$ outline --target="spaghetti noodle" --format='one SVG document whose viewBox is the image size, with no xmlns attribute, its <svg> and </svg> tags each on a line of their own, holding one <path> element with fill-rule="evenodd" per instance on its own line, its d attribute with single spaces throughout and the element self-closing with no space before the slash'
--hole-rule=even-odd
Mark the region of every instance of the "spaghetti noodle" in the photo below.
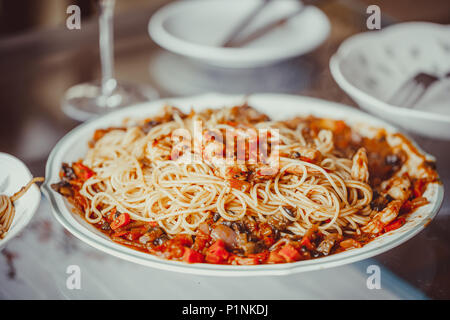
<svg viewBox="0 0 450 320">
<path fill-rule="evenodd" d="M 391 166 L 388 179 L 378 172 L 371 172 L 369 159 L 373 148 L 341 121 L 312 118 L 297 118 L 293 120 L 275 122 L 247 106 L 185 114 L 175 108 L 167 107 L 161 115 L 134 126 L 96 131 L 88 153 L 83 160 L 63 167 L 61 183 L 54 186 L 56 190 L 72 200 L 88 222 L 97 226 L 119 242 L 152 252 L 170 259 L 183 259 L 188 262 L 249 264 L 287 262 L 320 256 L 356 247 L 377 235 L 396 219 L 406 201 L 411 200 L 411 179 L 400 174 L 404 155 L 395 155 L 399 162 Z M 406 185 L 405 189 L 394 197 L 396 185 Z M 374 210 L 374 202 L 385 202 L 379 210 Z M 388 204 L 396 200 L 400 202 L 395 209 Z"/>
<path fill-rule="evenodd" d="M 38 182 L 43 182 L 44 178 L 40 177 L 36 177 L 31 180 L 28 184 L 21 189 L 21 190 L 10 197 L 5 195 L 0 195 L 0 239 L 3 239 L 6 235 L 13 221 L 15 215 L 15 211 L 14 202 L 21 198 L 28 190 L 32 185 Z"/>
</svg>

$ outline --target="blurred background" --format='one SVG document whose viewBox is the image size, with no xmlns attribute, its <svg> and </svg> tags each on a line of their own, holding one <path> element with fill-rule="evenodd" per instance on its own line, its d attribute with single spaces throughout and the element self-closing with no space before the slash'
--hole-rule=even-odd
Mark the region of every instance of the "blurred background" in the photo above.
<svg viewBox="0 0 450 320">
<path fill-rule="evenodd" d="M 60 101 L 66 89 L 76 84 L 100 78 L 100 68 L 98 42 L 98 2 L 91 0 L 18 0 L 14 1 L 0 0 L 0 69 L 3 75 L 0 79 L 0 106 L 2 114 L 0 121 L 0 150 L 19 156 L 31 169 L 34 174 L 43 175 L 45 159 L 57 140 L 78 123 L 61 113 Z M 355 105 L 338 87 L 331 77 L 328 66 L 329 59 L 343 40 L 353 34 L 366 30 L 366 9 L 369 4 L 377 4 L 381 8 L 383 24 L 417 20 L 436 22 L 446 24 L 450 23 L 450 0 L 403 0 L 391 1 L 369 0 L 331 0 L 321 2 L 320 7 L 331 21 L 331 35 L 319 48 L 301 58 L 299 62 L 299 70 L 290 73 L 282 69 L 278 73 L 269 71 L 275 79 L 261 88 L 252 87 L 248 90 L 297 93 Z M 172 84 L 167 78 L 172 76 L 162 75 L 160 71 L 170 60 L 160 58 L 162 50 L 148 36 L 147 27 L 149 19 L 156 10 L 171 1 L 167 0 L 116 0 L 114 27 L 115 36 L 115 63 L 117 79 L 142 83 L 148 83 L 157 89 L 162 97 L 211 91 L 235 92 L 243 86 L 227 88 L 224 79 L 222 87 L 187 89 L 174 80 Z M 81 30 L 68 30 L 64 24 L 68 16 L 66 9 L 71 3 L 81 7 Z M 227 79 L 236 75 L 228 70 L 201 69 L 202 73 L 218 73 Z M 240 75 L 246 77 L 249 84 L 253 78 L 261 79 L 261 71 Z M 183 69 L 192 73 L 192 65 Z M 271 84 L 278 81 L 279 85 Z"/>
<path fill-rule="evenodd" d="M 61 110 L 61 98 L 67 89 L 76 84 L 100 78 L 100 67 L 98 37 L 98 2 L 91 0 L 0 0 L 0 151 L 12 154 L 24 161 L 34 175 L 43 176 L 45 169 L 45 163 L 50 152 L 58 140 L 79 123 L 67 117 Z M 281 92 L 305 95 L 357 106 L 336 84 L 329 71 L 329 60 L 343 40 L 354 34 L 366 31 L 367 5 L 375 4 L 381 8 L 383 25 L 409 21 L 427 21 L 450 25 L 450 0 L 339 0 L 321 1 L 320 9 L 326 14 L 331 24 L 331 32 L 328 38 L 320 47 L 296 60 L 286 68 L 282 66 L 258 70 L 233 71 L 194 64 L 175 59 L 152 41 L 148 34 L 147 26 L 152 13 L 172 0 L 117 0 L 114 13 L 114 47 L 116 75 L 118 79 L 151 85 L 164 97 L 199 93 L 209 91 L 221 91 L 229 93 L 242 93 L 262 91 Z M 398 275 L 432 298 L 450 298 L 450 282 L 449 265 L 450 249 L 446 243 L 450 243 L 450 221 L 447 214 L 439 224 L 435 223 L 405 245 L 380 256 L 380 260 Z M 81 30 L 67 30 L 65 23 L 68 16 L 65 10 L 73 3 L 81 8 Z M 428 151 L 448 149 L 448 143 L 417 138 L 419 143 Z M 433 244 L 434 251 L 417 245 L 425 240 Z M 450 163 L 450 154 L 440 156 L 440 163 Z M 441 175 L 450 176 L 449 167 L 440 166 Z M 236 86 L 230 79 L 242 78 L 244 82 Z M 196 79 L 195 85 L 185 86 L 190 79 Z M 204 82 L 214 82 L 217 86 L 207 87 Z"/>
<path fill-rule="evenodd" d="M 3 75 L 0 79 L 1 124 L 0 129 L 0 150 L 20 156 L 35 174 L 43 175 L 44 161 L 56 141 L 71 127 L 77 125 L 60 111 L 60 100 L 65 90 L 73 85 L 100 77 L 98 38 L 98 2 L 91 0 L 18 0 L 14 1 L 0 0 L 0 69 Z M 387 23 L 418 20 L 450 24 L 450 2 L 446 0 L 399 0 L 395 1 L 365 0 L 332 0 L 322 2 L 321 8 L 332 22 L 331 36 L 315 51 L 303 57 L 301 62 L 304 71 L 314 75 L 305 83 L 304 79 L 289 78 L 289 88 L 268 88 L 272 91 L 287 91 L 353 104 L 351 100 L 338 88 L 329 74 L 328 61 L 342 40 L 355 33 L 366 31 L 366 9 L 369 4 L 377 4 L 381 7 L 383 21 Z M 177 83 L 171 88 L 166 82 L 151 75 L 148 66 L 152 59 L 158 56 L 160 50 L 148 36 L 147 25 L 150 17 L 157 9 L 172 1 L 168 0 L 117 0 L 114 25 L 116 74 L 118 78 L 139 83 L 150 83 L 163 96 L 191 93 L 182 91 L 176 92 Z M 71 3 L 81 7 L 81 30 L 68 30 L 64 24 L 68 16 L 66 9 Z M 35 135 L 37 129 L 42 131 Z"/>
</svg>

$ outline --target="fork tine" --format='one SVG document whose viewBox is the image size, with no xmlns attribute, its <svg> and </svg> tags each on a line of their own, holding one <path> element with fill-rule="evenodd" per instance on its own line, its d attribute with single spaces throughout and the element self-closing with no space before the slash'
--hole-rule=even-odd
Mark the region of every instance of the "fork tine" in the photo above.
<svg viewBox="0 0 450 320">
<path fill-rule="evenodd" d="M 436 76 L 421 72 L 414 77 L 405 82 L 393 95 L 388 101 L 390 104 L 402 107 L 407 107 L 411 108 L 415 106 L 425 93 L 428 88 L 435 82 L 439 80 Z"/>
<path fill-rule="evenodd" d="M 388 102 L 391 104 L 398 106 L 403 106 L 408 99 L 413 93 L 416 89 L 416 83 L 412 80 L 414 79 L 410 79 L 399 88 L 394 94 Z"/>
<path fill-rule="evenodd" d="M 411 82 L 409 81 L 405 83 L 398 89 L 397 90 L 391 98 L 389 102 L 394 105 L 398 105 L 402 103 L 405 99 L 407 97 L 407 93 L 411 90 Z"/>
<path fill-rule="evenodd" d="M 429 87 L 433 85 L 435 82 L 439 81 L 439 78 L 433 75 L 425 73 L 419 73 L 415 78 L 416 82 L 420 84 L 422 89 L 420 93 L 418 93 L 415 97 L 410 103 L 408 107 L 413 108 L 420 100 L 425 94 Z"/>
<path fill-rule="evenodd" d="M 410 103 L 415 99 L 417 95 L 421 93 L 422 89 L 421 90 L 421 85 L 416 83 L 414 83 L 410 86 L 410 90 L 407 92 L 405 92 L 405 96 L 402 101 L 398 104 L 398 106 L 403 107 L 409 107 Z"/>
<path fill-rule="evenodd" d="M 416 91 L 412 94 L 404 105 L 404 107 L 408 107 L 411 108 L 418 102 L 425 92 L 426 91 L 426 87 L 423 85 L 418 85 Z"/>
</svg>

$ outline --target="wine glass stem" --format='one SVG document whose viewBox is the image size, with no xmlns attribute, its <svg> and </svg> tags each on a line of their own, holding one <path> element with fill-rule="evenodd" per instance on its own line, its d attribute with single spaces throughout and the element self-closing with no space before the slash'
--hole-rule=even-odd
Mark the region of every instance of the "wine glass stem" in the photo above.
<svg viewBox="0 0 450 320">
<path fill-rule="evenodd" d="M 115 4 L 115 0 L 100 0 L 99 33 L 100 56 L 102 73 L 102 96 L 110 96 L 116 87 L 117 83 L 114 77 L 114 73 L 113 30 L 113 13 Z"/>
</svg>

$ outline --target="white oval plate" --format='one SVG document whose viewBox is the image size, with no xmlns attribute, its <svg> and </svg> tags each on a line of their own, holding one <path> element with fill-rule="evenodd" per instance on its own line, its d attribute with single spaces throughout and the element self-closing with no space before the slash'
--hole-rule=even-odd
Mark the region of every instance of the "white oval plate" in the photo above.
<svg viewBox="0 0 450 320">
<path fill-rule="evenodd" d="M 330 71 L 337 84 L 365 110 L 410 131 L 429 137 L 441 139 L 450 139 L 450 126 L 449 101 L 444 97 L 437 99 L 436 94 L 431 94 L 432 88 L 436 89 L 436 85 L 442 86 L 443 80 L 431 87 L 414 108 L 404 108 L 393 105 L 387 102 L 407 80 L 422 72 L 443 76 L 450 71 L 450 26 L 423 22 L 405 22 L 388 27 L 380 31 L 371 31 L 358 34 L 345 40 L 330 60 Z"/>
<path fill-rule="evenodd" d="M 310 52 L 322 43 L 327 37 L 330 31 L 330 24 L 326 15 L 320 10 L 313 6 L 309 6 L 302 12 L 289 20 L 286 24 L 275 29 L 251 43 L 241 48 L 225 48 L 220 46 L 228 36 L 247 14 L 257 7 L 261 0 L 191 0 L 189 1 L 177 1 L 167 5 L 156 12 L 150 20 L 148 27 L 149 34 L 155 42 L 165 49 L 181 55 L 200 60 L 215 65 L 226 67 L 242 68 L 255 67 L 274 63 Z M 283 1 L 273 1 L 260 14 L 244 33 L 256 29 L 298 10 L 302 7 L 301 1 L 293 0 L 285 0 Z"/>
<path fill-rule="evenodd" d="M 4 153 L 0 153 L 0 194 L 4 194 L 11 196 L 17 192 L 31 180 L 32 176 L 30 172 L 23 162 L 11 155 Z M 26 227 L 36 211 L 40 203 L 41 195 L 39 188 L 34 184 L 21 198 L 14 202 L 15 210 L 15 215 L 9 231 L 4 238 L 0 240 L 0 250 L 3 249 L 8 242 L 17 235 Z"/>
<path fill-rule="evenodd" d="M 50 184 L 60 181 L 58 175 L 62 162 L 70 162 L 78 160 L 84 156 L 87 150 L 87 143 L 96 129 L 122 125 L 125 118 L 140 119 L 153 115 L 164 105 L 168 103 L 178 107 L 185 112 L 189 112 L 191 107 L 197 110 L 235 105 L 244 102 L 245 97 L 214 94 L 183 98 L 165 99 L 133 106 L 98 118 L 77 127 L 60 140 L 51 153 L 46 166 L 46 181 L 42 188 L 51 203 L 54 216 L 65 228 L 77 237 L 94 247 L 105 252 L 123 259 L 148 266 L 168 270 L 205 275 L 230 276 L 281 275 L 305 271 L 328 268 L 345 264 L 371 257 L 386 251 L 406 241 L 422 230 L 427 223 L 437 214 L 443 199 L 443 187 L 439 184 L 430 184 L 425 193 L 430 203 L 414 212 L 411 217 L 404 226 L 380 237 L 361 248 L 317 259 L 283 264 L 248 266 L 218 265 L 208 264 L 189 264 L 182 262 L 164 260 L 153 255 L 137 251 L 113 242 L 106 236 L 85 221 L 77 214 L 72 213 L 69 205 L 64 198 L 52 190 Z M 339 104 L 317 99 L 296 96 L 276 94 L 256 94 L 248 97 L 248 103 L 276 120 L 287 119 L 299 115 L 307 115 L 311 114 L 321 117 L 343 119 L 348 123 L 354 125 L 361 124 L 384 128 L 390 132 L 398 131 L 393 127 L 369 115 L 355 109 Z"/>
</svg>

